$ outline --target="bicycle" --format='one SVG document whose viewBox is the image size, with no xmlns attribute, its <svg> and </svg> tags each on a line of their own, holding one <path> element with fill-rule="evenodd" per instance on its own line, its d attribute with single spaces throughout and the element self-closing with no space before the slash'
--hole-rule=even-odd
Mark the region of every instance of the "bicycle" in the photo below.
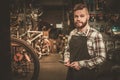
<svg viewBox="0 0 120 80">
<path fill-rule="evenodd" d="M 13 60 L 11 60 L 12 76 L 13 80 L 38 80 L 39 73 L 40 67 L 39 59 L 38 58 L 34 50 L 31 46 L 26 43 L 26 41 L 11 37 L 11 59 Z"/>
<path fill-rule="evenodd" d="M 28 23 L 27 21 L 23 21 L 22 19 L 24 18 L 23 16 L 19 16 L 19 18 L 17 22 L 16 23 L 18 24 L 11 24 L 10 30 L 11 32 L 11 36 L 14 37 L 21 39 L 25 41 L 34 48 L 36 53 L 37 53 L 39 59 L 41 59 L 42 55 L 49 55 L 50 49 L 50 47 L 44 42 L 46 42 L 46 38 L 43 37 L 42 31 L 30 31 L 34 29 L 32 28 L 33 26 L 31 23 L 31 19 L 33 18 L 28 18 Z M 21 21 L 22 20 L 22 22 L 26 22 L 25 23 L 24 25 L 21 25 Z M 22 14 L 26 16 L 28 15 L 24 14 Z M 19 20 L 20 18 L 20 22 Z M 49 42 L 48 40 L 47 42 Z"/>
<path fill-rule="evenodd" d="M 20 35 L 20 39 L 23 39 L 29 43 L 27 44 L 29 44 L 34 48 L 36 53 L 38 54 L 38 58 L 41 59 L 42 56 L 45 55 L 49 55 L 50 53 L 50 43 L 48 39 L 49 38 L 47 38 L 43 36 L 43 32 L 41 31 L 31 31 L 29 30 L 24 33 L 25 34 Z M 26 37 L 27 37 L 27 38 L 26 39 Z"/>
</svg>

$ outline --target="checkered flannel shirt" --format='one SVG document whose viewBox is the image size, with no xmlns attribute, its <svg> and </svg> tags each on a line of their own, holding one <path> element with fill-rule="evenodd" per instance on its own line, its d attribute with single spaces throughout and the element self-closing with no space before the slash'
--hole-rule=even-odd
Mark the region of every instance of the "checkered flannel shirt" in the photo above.
<svg viewBox="0 0 120 80">
<path fill-rule="evenodd" d="M 87 44 L 88 52 L 91 57 L 91 59 L 87 60 L 82 60 L 78 61 L 81 68 L 82 67 L 86 67 L 90 69 L 95 68 L 95 66 L 101 65 L 104 61 L 106 58 L 105 46 L 102 35 L 100 32 L 93 28 L 90 28 L 87 36 Z M 86 33 L 78 32 L 77 29 L 75 29 L 72 31 L 71 32 L 68 38 L 68 44 L 70 43 L 69 42 L 71 38 L 72 35 L 79 35 L 86 36 Z M 66 59 L 68 59 L 70 58 L 69 47 L 69 46 L 70 45 L 67 45 L 65 49 L 64 57 L 64 61 Z"/>
</svg>

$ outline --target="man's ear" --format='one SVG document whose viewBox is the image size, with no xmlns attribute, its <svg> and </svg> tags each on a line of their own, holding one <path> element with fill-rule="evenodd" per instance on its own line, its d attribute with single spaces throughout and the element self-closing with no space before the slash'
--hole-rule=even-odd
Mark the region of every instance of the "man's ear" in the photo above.
<svg viewBox="0 0 120 80">
<path fill-rule="evenodd" d="M 88 13 L 87 20 L 91 19 L 90 18 L 90 15 Z"/>
</svg>

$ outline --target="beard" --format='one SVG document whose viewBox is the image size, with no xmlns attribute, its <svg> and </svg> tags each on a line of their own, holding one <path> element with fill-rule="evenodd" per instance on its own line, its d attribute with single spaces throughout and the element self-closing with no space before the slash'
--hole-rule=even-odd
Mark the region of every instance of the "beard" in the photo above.
<svg viewBox="0 0 120 80">
<path fill-rule="evenodd" d="M 78 29 L 82 29 L 86 26 L 88 21 L 86 20 L 85 22 L 81 22 L 78 21 L 74 23 L 76 28 Z M 79 23 L 83 24 L 81 25 L 79 25 Z"/>
</svg>

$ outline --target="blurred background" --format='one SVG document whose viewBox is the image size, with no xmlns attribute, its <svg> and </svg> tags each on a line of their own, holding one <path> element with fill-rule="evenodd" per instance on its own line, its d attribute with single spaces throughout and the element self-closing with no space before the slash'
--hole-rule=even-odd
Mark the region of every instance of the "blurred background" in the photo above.
<svg viewBox="0 0 120 80">
<path fill-rule="evenodd" d="M 10 27 L 9 25 L 10 31 L 10 37 L 20 39 L 18 40 L 23 40 L 24 43 L 28 43 L 33 49 L 37 55 L 41 67 L 40 68 L 40 73 L 38 77 L 38 80 L 65 80 L 66 71 L 66 67 L 62 64 L 64 56 L 64 51 L 67 41 L 68 36 L 70 32 L 70 31 L 74 29 L 73 19 L 72 10 L 74 5 L 78 3 L 83 3 L 87 4 L 90 14 L 90 18 L 89 22 L 91 27 L 95 28 L 102 33 L 106 47 L 107 59 L 110 65 L 106 64 L 104 65 L 108 67 L 106 68 L 103 67 L 101 71 L 106 70 L 100 73 L 101 74 L 98 80 L 120 80 L 120 61 L 120 11 L 120 1 L 118 0 L 10 0 L 9 8 L 10 16 Z M 21 52 L 21 48 L 20 51 L 18 49 L 17 52 Z M 55 74 L 51 74 L 52 71 Z M 22 77 L 21 80 L 25 80 Z M 18 80 L 18 76 L 17 79 L 15 80 Z M 58 71 L 61 70 L 61 72 Z M 45 76 L 48 75 L 48 77 Z"/>
</svg>

